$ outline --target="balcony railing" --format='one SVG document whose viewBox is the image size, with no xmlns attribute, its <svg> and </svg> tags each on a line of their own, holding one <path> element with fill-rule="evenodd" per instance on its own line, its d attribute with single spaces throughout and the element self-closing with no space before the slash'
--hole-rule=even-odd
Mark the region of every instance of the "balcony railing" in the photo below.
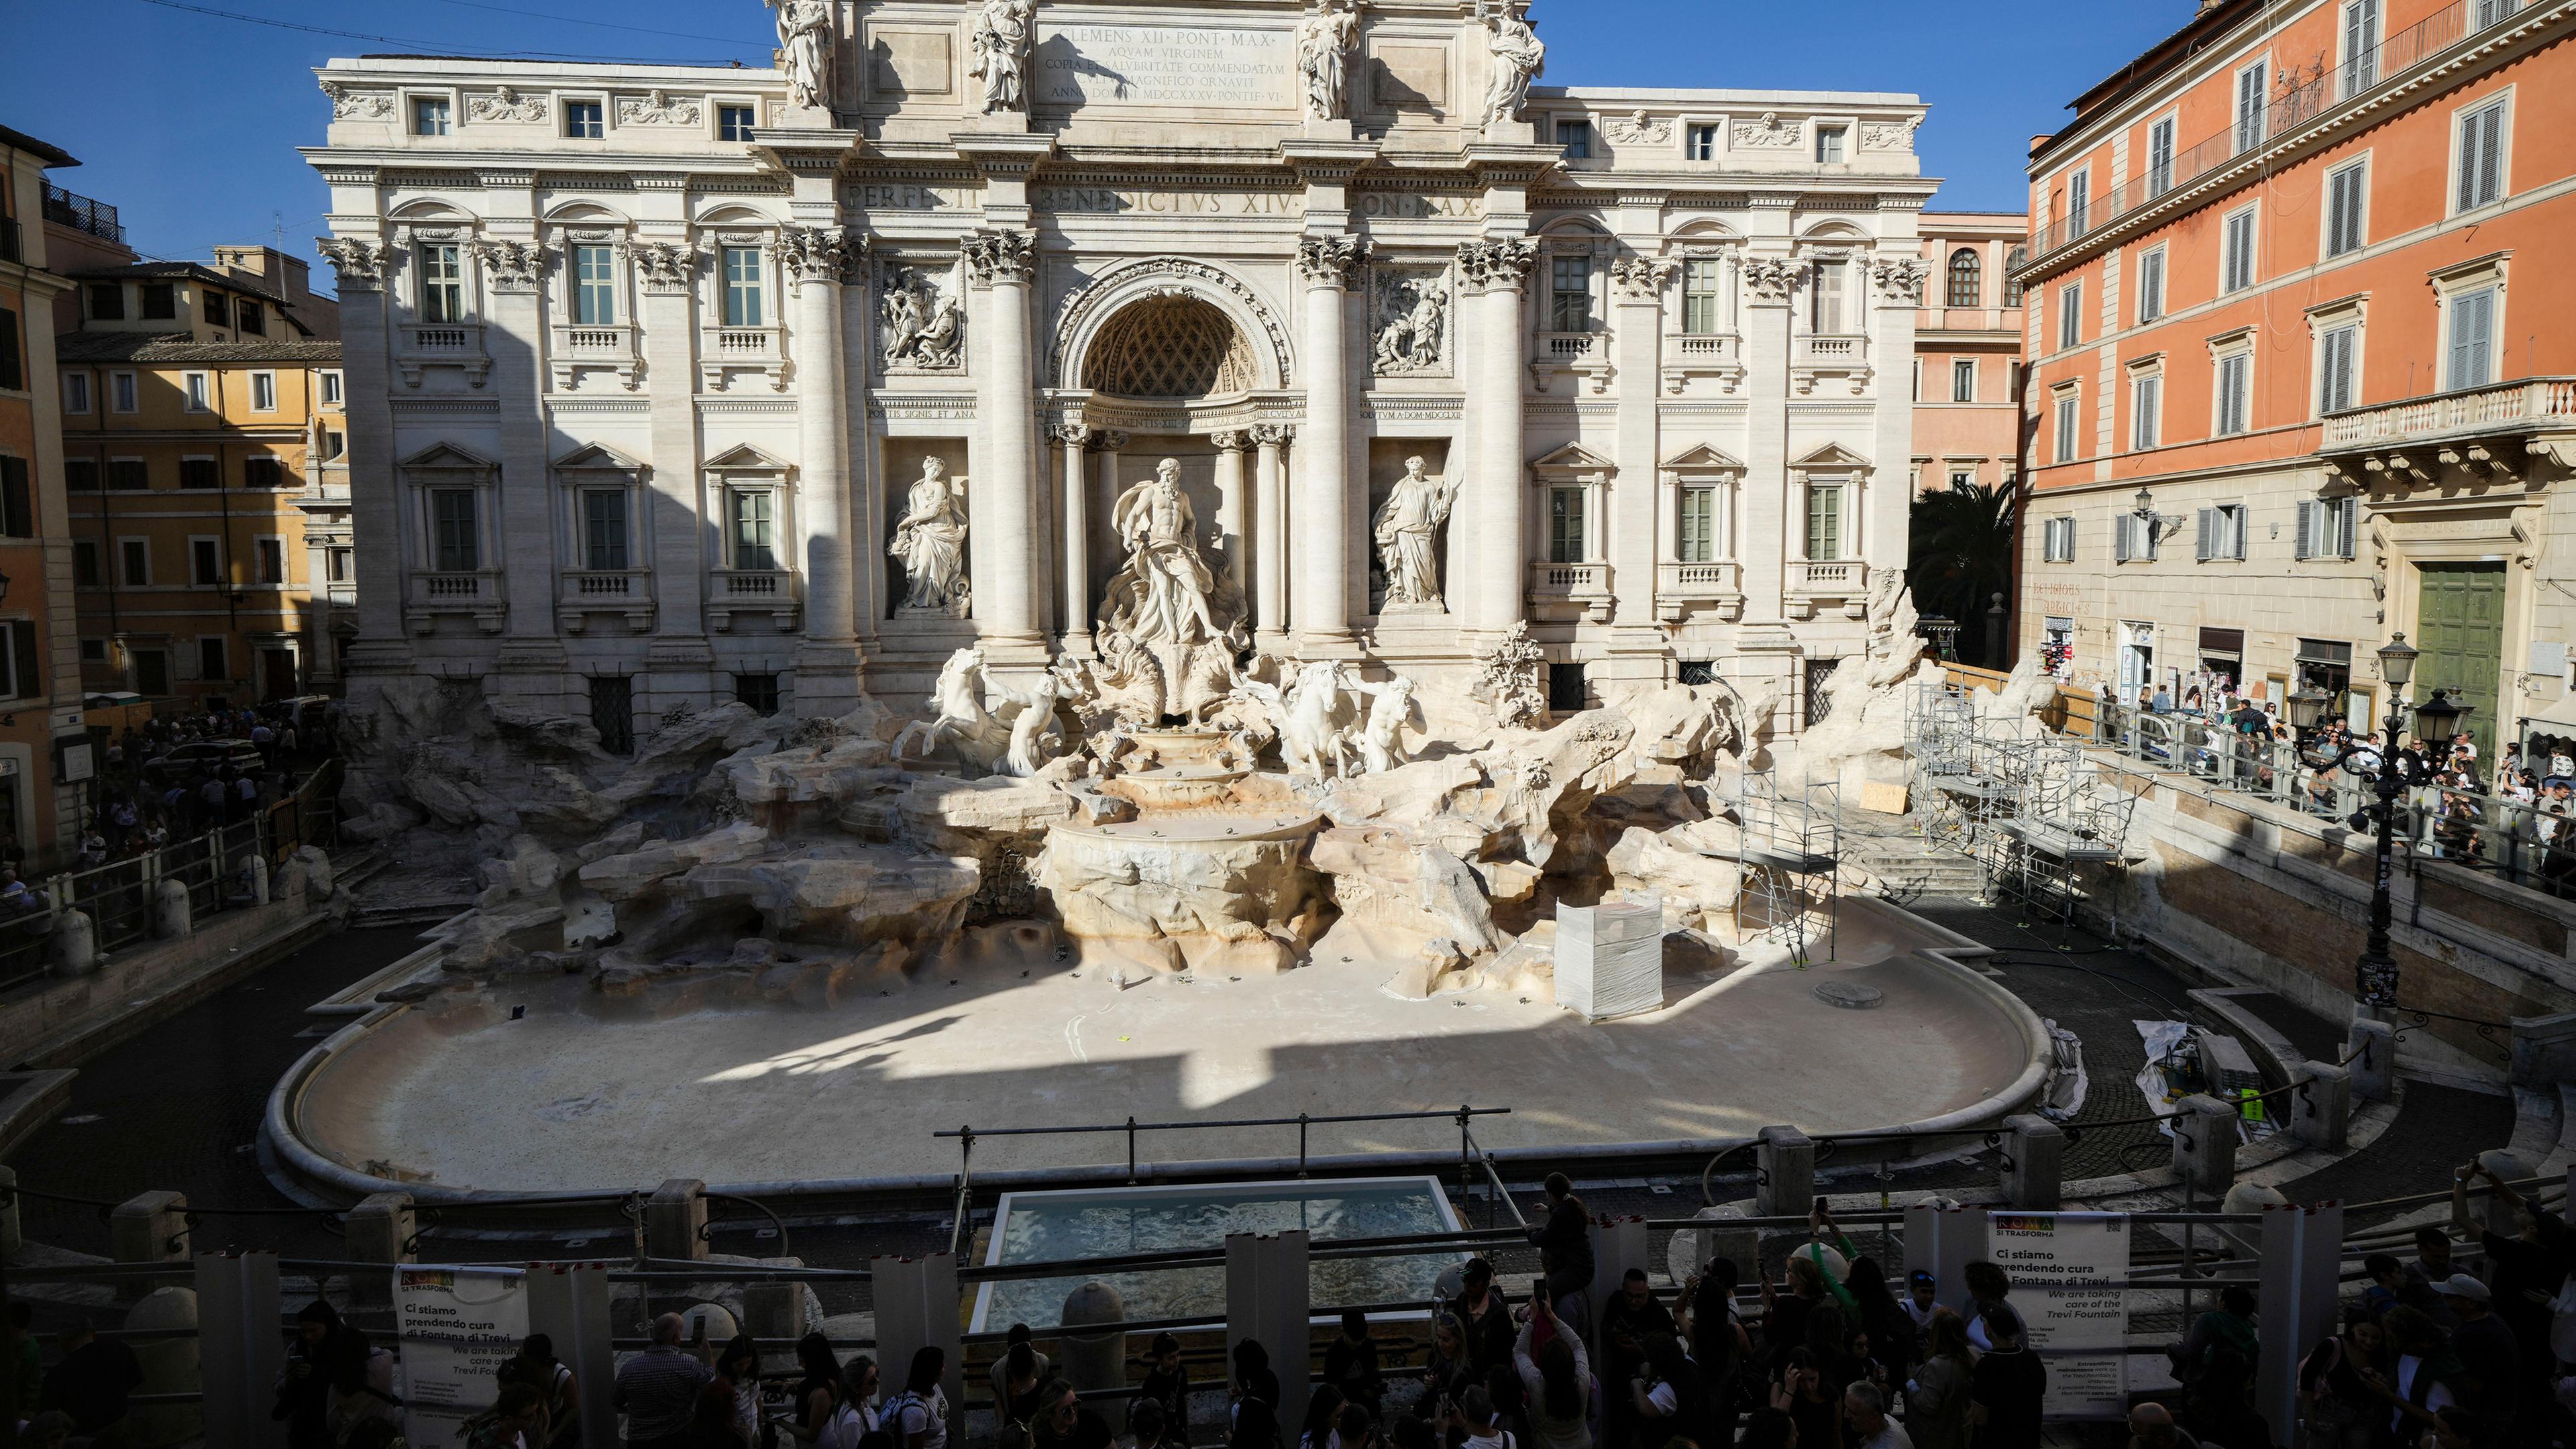
<svg viewBox="0 0 2576 1449">
<path fill-rule="evenodd" d="M 470 600 L 480 597 L 484 581 L 482 575 L 471 573 L 423 574 L 420 578 L 422 597 L 434 600 Z"/>
<path fill-rule="evenodd" d="M 1600 596 L 1608 594 L 1610 567 L 1606 562 L 1540 562 L 1532 565 L 1530 587 L 1534 595 L 1559 598 Z"/>
<path fill-rule="evenodd" d="M 710 391 L 722 390 L 729 369 L 757 369 L 765 375 L 774 391 L 785 389 L 787 377 L 782 330 L 775 326 L 709 328 L 702 337 L 700 364 L 704 386 Z"/>
<path fill-rule="evenodd" d="M 407 626 L 415 633 L 430 633 L 441 615 L 469 614 L 484 633 L 498 633 L 506 616 L 501 577 L 496 569 L 426 570 L 410 574 L 405 609 Z"/>
<path fill-rule="evenodd" d="M 774 598 L 790 592 L 791 576 L 784 571 L 737 571 L 726 571 L 720 575 L 722 590 L 728 597 L 761 600 Z"/>
<path fill-rule="evenodd" d="M 424 365 L 462 365 L 472 386 L 481 387 L 491 364 L 484 346 L 484 328 L 480 322 L 403 323 L 397 333 L 396 365 L 406 386 L 418 387 Z"/>
<path fill-rule="evenodd" d="M 1549 332 L 1539 334 L 1537 352 L 1542 360 L 1569 362 L 1597 357 L 1602 338 L 1599 332 Z"/>
<path fill-rule="evenodd" d="M 624 324 L 567 324 L 554 327 L 550 364 L 555 386 L 559 389 L 571 388 L 578 368 L 586 367 L 613 369 L 622 385 L 632 390 L 640 375 L 634 327 Z"/>
<path fill-rule="evenodd" d="M 1859 560 L 1793 560 L 1788 562 L 1786 588 L 1789 593 L 1845 598 L 1858 596 L 1867 584 L 1867 565 Z"/>
<path fill-rule="evenodd" d="M 1657 596 L 1686 600 L 1706 600 L 1740 592 L 1740 565 L 1734 561 L 1688 562 L 1665 561 L 1658 565 Z"/>
<path fill-rule="evenodd" d="M 1797 362 L 1819 365 L 1849 364 L 1857 362 L 1865 355 L 1867 337 L 1855 334 L 1811 334 L 1798 337 L 1796 351 Z"/>
<path fill-rule="evenodd" d="M 2367 449 L 2384 445 L 2504 432 L 2550 424 L 2576 427 L 2576 377 L 2539 377 L 2330 414 L 2323 420 L 2323 451 Z"/>
<path fill-rule="evenodd" d="M 706 603 L 709 627 L 720 631 L 732 628 L 736 613 L 765 615 L 780 632 L 792 630 L 796 625 L 798 602 L 796 573 L 785 569 L 714 569 Z"/>
<path fill-rule="evenodd" d="M 2279 75 L 2263 109 L 2169 158 L 2149 157 L 2141 174 L 2031 233 L 2027 253 L 2032 263 L 2113 224 L 2176 189 L 2190 185 L 2290 134 L 2335 106 L 2443 54 L 2528 7 L 2524 0 L 2460 0 L 2415 25 L 2387 37 L 2376 47 L 2331 70 L 2320 68 Z"/>
<path fill-rule="evenodd" d="M 123 243 L 124 235 L 117 208 L 74 193 L 49 182 L 43 186 L 42 208 L 46 220 L 113 242 Z"/>
</svg>

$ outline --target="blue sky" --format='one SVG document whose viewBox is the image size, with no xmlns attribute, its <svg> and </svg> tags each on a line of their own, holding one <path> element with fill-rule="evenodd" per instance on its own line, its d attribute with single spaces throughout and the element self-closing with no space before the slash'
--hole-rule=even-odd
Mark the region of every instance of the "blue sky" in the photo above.
<svg viewBox="0 0 2576 1449">
<path fill-rule="evenodd" d="M 611 8 L 544 0 L 539 14 L 483 0 L 206 0 L 202 6 L 298 25 L 388 37 L 394 44 L 277 28 L 136 0 L 15 4 L 0 122 L 60 145 L 86 164 L 56 174 L 59 184 L 119 207 L 133 245 L 152 256 L 203 258 L 216 243 L 271 241 L 309 258 L 328 201 L 325 188 L 292 148 L 320 141 L 328 110 L 308 71 L 330 57 L 372 52 L 547 53 L 580 56 L 766 64 L 772 31 L 759 0 L 625 0 Z M 2188 19 L 2193 0 L 1847 0 L 1842 5 L 1757 5 L 1705 0 L 1537 0 L 1532 16 L 1549 47 L 1549 84 L 1775 87 L 1914 91 L 1933 106 L 1919 141 L 1926 172 L 1948 181 L 1934 204 L 1958 209 L 2021 210 L 2027 138 L 2061 125 L 2068 99 Z"/>
</svg>

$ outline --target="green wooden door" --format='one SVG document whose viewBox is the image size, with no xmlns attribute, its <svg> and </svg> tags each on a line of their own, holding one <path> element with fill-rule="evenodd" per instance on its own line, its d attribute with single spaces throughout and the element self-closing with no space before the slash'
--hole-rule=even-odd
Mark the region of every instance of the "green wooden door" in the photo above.
<svg viewBox="0 0 2576 1449">
<path fill-rule="evenodd" d="M 2419 701 L 2436 688 L 2452 690 L 2455 700 L 2475 707 L 2466 724 L 2478 747 L 2480 766 L 2492 768 L 2504 633 L 2505 565 L 2499 562 L 2421 564 L 2417 567 L 2421 581 L 2418 646 L 2422 651 L 2411 692 Z"/>
</svg>

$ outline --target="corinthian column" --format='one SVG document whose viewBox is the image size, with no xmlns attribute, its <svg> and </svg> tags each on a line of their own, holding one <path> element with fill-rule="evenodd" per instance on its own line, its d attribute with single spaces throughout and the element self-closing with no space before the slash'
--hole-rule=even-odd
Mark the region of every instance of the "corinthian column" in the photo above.
<svg viewBox="0 0 2576 1449">
<path fill-rule="evenodd" d="M 1214 473 L 1218 502 L 1215 524 L 1224 572 L 1240 593 L 1246 579 L 1245 555 L 1246 518 L 1245 453 L 1251 442 L 1243 431 L 1214 432 L 1211 439 L 1217 450 Z"/>
<path fill-rule="evenodd" d="M 410 656 L 401 621 L 413 564 L 401 549 L 401 500 L 396 481 L 389 397 L 389 350 L 384 285 L 387 249 L 370 239 L 320 238 L 316 247 L 335 269 L 342 306 L 342 360 L 352 514 L 359 524 L 353 531 L 358 576 L 369 583 L 357 593 L 359 636 L 350 653 L 351 671 L 400 669 Z"/>
<path fill-rule="evenodd" d="M 1037 501 L 1029 300 L 1034 271 L 1034 234 L 1012 228 L 980 231 L 963 244 L 972 286 L 986 295 L 982 330 L 988 348 L 977 378 L 977 417 L 982 446 L 971 460 L 968 495 L 974 616 L 980 638 L 1034 663 L 1044 655 L 1034 570 Z"/>
<path fill-rule="evenodd" d="M 1484 436 L 1474 449 L 1473 470 L 1453 512 L 1453 532 L 1464 521 L 1467 531 L 1456 550 L 1467 586 L 1461 611 L 1464 628 L 1477 632 L 1501 632 L 1524 616 L 1526 567 L 1523 521 L 1525 329 L 1522 324 L 1523 282 L 1536 260 L 1536 242 L 1524 236 L 1466 243 L 1459 248 L 1459 270 L 1478 306 L 1482 353 L 1472 382 Z"/>
<path fill-rule="evenodd" d="M 781 233 L 781 265 L 796 292 L 794 362 L 799 398 L 799 516 L 803 525 L 803 569 L 806 591 L 805 640 L 796 657 L 795 711 L 801 716 L 839 715 L 851 707 L 859 693 L 853 578 L 850 469 L 845 413 L 840 288 L 849 256 L 848 243 L 837 227 L 792 227 Z"/>
<path fill-rule="evenodd" d="M 1305 286 L 1306 445 L 1299 450 L 1298 527 L 1309 543 L 1301 552 L 1292 607 L 1299 649 L 1309 652 L 1336 652 L 1349 647 L 1349 381 L 1345 315 L 1350 274 L 1365 253 L 1358 240 L 1347 236 L 1310 236 L 1300 240 L 1297 264 Z"/>
<path fill-rule="evenodd" d="M 1283 424 L 1257 424 L 1249 430 L 1256 447 L 1255 504 L 1257 519 L 1252 533 L 1255 553 L 1253 614 L 1257 646 L 1266 652 L 1279 653 L 1286 651 L 1287 583 L 1288 564 L 1286 483 L 1282 455 L 1293 433 L 1290 427 Z"/>
<path fill-rule="evenodd" d="M 1612 343 L 1619 388 L 1617 420 L 1618 458 L 1627 464 L 1612 486 L 1607 556 L 1612 564 L 1611 586 L 1616 596 L 1614 620 L 1623 630 L 1617 647 L 1662 649 L 1661 636 L 1654 629 L 1659 558 L 1659 515 L 1663 509 L 1657 475 L 1647 465 L 1660 458 L 1658 431 L 1658 382 L 1664 293 L 1681 264 L 1666 257 L 1628 256 L 1613 262 L 1614 323 Z"/>
<path fill-rule="evenodd" d="M 1067 653 L 1086 658 L 1093 652 L 1089 601 L 1088 522 L 1088 491 L 1085 453 L 1094 431 L 1081 422 L 1062 422 L 1053 427 L 1053 438 L 1060 448 L 1063 509 L 1063 647 Z"/>
</svg>

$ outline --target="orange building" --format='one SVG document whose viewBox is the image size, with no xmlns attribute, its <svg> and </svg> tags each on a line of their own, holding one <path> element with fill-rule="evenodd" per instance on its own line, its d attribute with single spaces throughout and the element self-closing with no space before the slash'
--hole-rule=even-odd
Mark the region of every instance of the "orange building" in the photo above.
<svg viewBox="0 0 2576 1449">
<path fill-rule="evenodd" d="M 1968 484 L 2010 484 L 2019 478 L 2019 394 L 2023 369 L 2021 291 L 2012 274 L 2023 261 L 2027 220 L 2021 213 L 1925 212 L 1920 218 L 1921 255 L 1927 278 L 1915 331 L 1912 491 Z"/>
<path fill-rule="evenodd" d="M 2122 692 L 2222 678 L 2267 701 L 2308 683 L 2336 692 L 2355 720 L 2370 717 L 2380 690 L 2371 653 L 2394 631 L 2424 650 L 2418 685 L 2458 689 L 2488 742 L 2570 710 L 2570 646 L 2576 639 L 2576 520 L 2562 484 L 2576 458 L 2576 162 L 2576 5 L 2548 0 L 2206 0 L 2190 23 L 2075 100 L 2073 123 L 2033 144 L 2025 319 L 2033 494 L 2023 518 L 2021 647 L 2061 646 L 2068 676 Z"/>
<path fill-rule="evenodd" d="M 51 344 L 56 307 L 75 285 L 61 274 L 64 238 L 116 227 L 114 213 L 52 185 L 44 172 L 80 163 L 45 141 L 0 126 L 0 364 L 0 858 L 25 869 L 51 869 L 75 847 L 93 761 L 84 724 L 71 583 L 72 564 L 60 442 L 60 393 Z"/>
</svg>

